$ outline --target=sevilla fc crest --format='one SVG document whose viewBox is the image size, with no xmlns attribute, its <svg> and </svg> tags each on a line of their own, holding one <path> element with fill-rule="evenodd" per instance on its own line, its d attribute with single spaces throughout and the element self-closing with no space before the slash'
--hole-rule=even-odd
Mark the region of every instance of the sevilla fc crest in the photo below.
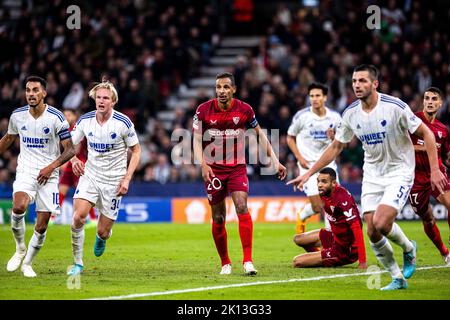
<svg viewBox="0 0 450 320">
<path fill-rule="evenodd" d="M 240 117 L 233 117 L 233 121 L 235 124 L 236 125 L 237 125 L 240 119 Z"/>
<path fill-rule="evenodd" d="M 440 131 L 436 132 L 438 133 L 439 138 L 442 138 L 442 132 Z"/>
</svg>

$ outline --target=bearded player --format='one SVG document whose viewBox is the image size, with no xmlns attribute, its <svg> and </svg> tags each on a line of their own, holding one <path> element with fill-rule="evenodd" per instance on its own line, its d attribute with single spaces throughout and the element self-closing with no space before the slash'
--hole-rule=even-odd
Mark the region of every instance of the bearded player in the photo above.
<svg viewBox="0 0 450 320">
<path fill-rule="evenodd" d="M 328 167 L 319 171 L 317 179 L 317 185 L 322 203 L 324 203 L 325 217 L 330 223 L 331 231 L 324 228 L 300 234 L 295 235 L 294 242 L 299 246 L 303 247 L 308 252 L 295 257 L 293 261 L 294 267 L 302 268 L 305 267 L 335 267 L 353 263 L 359 259 L 359 268 L 367 269 L 364 239 L 362 229 L 362 223 L 356 203 L 352 195 L 344 188 L 339 185 L 336 180 L 336 171 Z"/>
<path fill-rule="evenodd" d="M 265 153 L 270 158 L 272 167 L 277 174 L 279 179 L 284 179 L 286 175 L 286 168 L 279 161 L 257 121 L 252 107 L 245 102 L 232 98 L 236 91 L 234 76 L 229 73 L 223 73 L 216 76 L 216 99 L 209 100 L 198 107 L 194 116 L 193 128 L 194 134 L 194 152 L 197 163 L 201 163 L 201 169 L 210 206 L 212 210 L 212 233 L 217 250 L 221 260 L 222 268 L 220 274 L 231 274 L 232 269 L 227 246 L 227 234 L 225 226 L 226 218 L 225 199 L 230 192 L 235 207 L 239 222 L 239 233 L 243 250 L 243 266 L 245 275 L 256 275 L 257 271 L 253 265 L 252 256 L 252 244 L 253 224 L 247 205 L 249 187 L 244 152 L 244 137 L 246 127 L 253 128 Z"/>
</svg>

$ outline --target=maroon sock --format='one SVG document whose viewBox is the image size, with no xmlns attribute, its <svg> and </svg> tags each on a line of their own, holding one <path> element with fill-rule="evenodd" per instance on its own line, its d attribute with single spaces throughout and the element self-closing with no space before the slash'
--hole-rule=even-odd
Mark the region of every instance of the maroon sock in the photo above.
<svg viewBox="0 0 450 320">
<path fill-rule="evenodd" d="M 59 206 L 61 207 L 65 199 L 65 195 L 63 195 L 60 191 L 59 196 Z"/>
<path fill-rule="evenodd" d="M 227 234 L 225 224 L 226 223 L 218 224 L 213 221 L 212 224 L 212 232 L 217 251 L 221 259 L 222 266 L 228 264 L 230 264 L 230 260 L 228 255 L 227 242 Z"/>
<path fill-rule="evenodd" d="M 440 232 L 436 224 L 430 225 L 426 223 L 425 222 L 424 227 L 425 232 L 429 238 L 434 244 L 440 252 L 442 256 L 446 256 L 449 252 L 445 245 L 443 243 L 441 237 Z"/>
<path fill-rule="evenodd" d="M 238 214 L 239 224 L 239 232 L 243 250 L 243 262 L 252 261 L 252 243 L 253 225 L 251 216 L 248 212 L 243 214 Z"/>
</svg>

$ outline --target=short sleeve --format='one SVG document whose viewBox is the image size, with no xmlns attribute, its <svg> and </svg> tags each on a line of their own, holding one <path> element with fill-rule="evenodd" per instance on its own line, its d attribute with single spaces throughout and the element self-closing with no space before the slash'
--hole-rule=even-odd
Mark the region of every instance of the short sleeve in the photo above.
<svg viewBox="0 0 450 320">
<path fill-rule="evenodd" d="M 400 125 L 404 128 L 408 129 L 408 130 L 411 134 L 415 132 L 421 124 L 422 120 L 413 113 L 408 105 L 404 104 L 404 107 L 401 112 L 400 121 Z"/>
<path fill-rule="evenodd" d="M 193 117 L 193 132 L 199 134 L 203 134 L 202 124 L 204 116 L 204 113 L 201 111 L 200 106 L 199 106 L 196 111 L 196 112 Z"/>
<path fill-rule="evenodd" d="M 256 128 L 258 126 L 258 122 L 255 115 L 254 111 L 249 105 L 249 110 L 247 112 L 247 125 L 251 128 Z"/>
<path fill-rule="evenodd" d="M 289 127 L 287 133 L 290 136 L 296 136 L 300 133 L 301 129 L 301 124 L 300 115 L 299 117 L 298 114 L 294 116 L 290 126 Z"/>
<path fill-rule="evenodd" d="M 18 133 L 17 127 L 16 124 L 16 118 L 13 114 L 13 117 L 12 115 L 9 121 L 8 128 L 8 129 L 7 133 L 11 135 L 17 135 Z"/>
<path fill-rule="evenodd" d="M 354 133 L 347 121 L 343 118 L 342 117 L 340 121 L 337 125 L 336 129 L 335 140 L 336 140 L 342 143 L 348 143 L 353 139 Z"/>
<path fill-rule="evenodd" d="M 76 145 L 80 143 L 81 141 L 85 136 L 83 128 L 84 124 L 85 121 L 79 121 L 74 127 L 71 132 L 72 140 L 73 144 Z"/>
<path fill-rule="evenodd" d="M 127 147 L 131 147 L 139 143 L 139 139 L 138 138 L 133 124 L 132 126 L 128 128 L 124 131 L 124 136 L 123 134 L 124 141 Z"/>
<path fill-rule="evenodd" d="M 58 118 L 56 121 L 55 127 L 56 125 L 56 131 L 61 141 L 64 140 L 71 138 L 71 135 L 69 131 L 69 125 L 67 120 L 65 119 L 61 122 Z"/>
</svg>

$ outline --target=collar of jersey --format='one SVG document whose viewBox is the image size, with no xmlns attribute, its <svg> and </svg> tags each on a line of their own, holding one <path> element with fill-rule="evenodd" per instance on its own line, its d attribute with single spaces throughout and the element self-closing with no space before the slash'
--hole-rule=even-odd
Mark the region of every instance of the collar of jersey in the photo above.
<svg viewBox="0 0 450 320">
<path fill-rule="evenodd" d="M 233 98 L 232 97 L 232 101 L 229 109 L 225 110 L 222 109 L 218 107 L 218 102 L 216 98 L 212 101 L 214 101 L 214 107 L 220 112 L 228 112 L 233 109 L 235 103 L 235 99 Z"/>
</svg>

